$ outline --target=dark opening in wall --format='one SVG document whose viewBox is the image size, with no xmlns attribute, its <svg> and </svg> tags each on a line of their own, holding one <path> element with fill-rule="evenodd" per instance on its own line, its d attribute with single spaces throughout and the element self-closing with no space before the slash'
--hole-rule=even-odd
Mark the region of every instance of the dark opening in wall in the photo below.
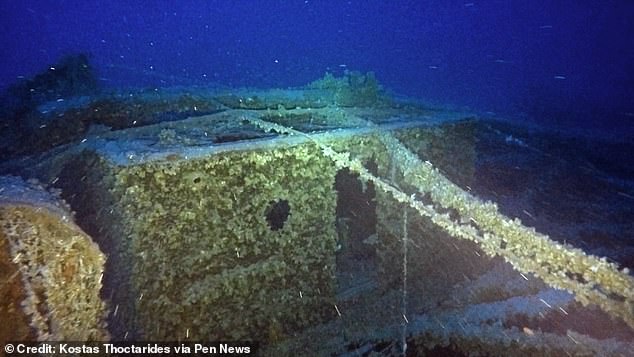
<svg viewBox="0 0 634 357">
<path fill-rule="evenodd" d="M 271 230 L 275 231 L 283 228 L 284 224 L 288 218 L 290 211 L 290 206 L 288 200 L 277 200 L 275 201 L 270 201 L 269 205 L 265 211 L 265 216 Z"/>
<path fill-rule="evenodd" d="M 335 188 L 338 193 L 336 213 L 338 220 L 347 219 L 351 234 L 351 237 L 357 240 L 364 240 L 376 232 L 376 225 L 377 221 L 376 214 L 375 189 L 373 184 L 359 181 L 358 174 L 351 173 L 348 169 L 342 169 L 337 174 L 335 180 Z M 373 172 L 377 170 L 375 162 L 371 161 L 365 164 L 369 171 Z"/>
<path fill-rule="evenodd" d="M 360 281 L 369 276 L 373 275 L 376 268 L 376 245 L 377 241 L 376 230 L 377 219 L 376 212 L 376 192 L 373 184 L 360 181 L 357 174 L 352 173 L 347 169 L 340 169 L 336 175 L 335 180 L 335 188 L 338 193 L 336 211 L 338 236 L 337 271 L 339 288 L 344 289 L 348 286 L 353 286 L 355 280 Z M 376 172 L 376 163 L 371 161 L 366 164 L 368 170 Z"/>
</svg>

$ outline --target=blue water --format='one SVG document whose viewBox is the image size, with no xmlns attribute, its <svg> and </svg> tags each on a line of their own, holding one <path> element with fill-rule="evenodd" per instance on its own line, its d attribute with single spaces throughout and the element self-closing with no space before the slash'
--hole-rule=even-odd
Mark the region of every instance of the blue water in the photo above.
<svg viewBox="0 0 634 357">
<path fill-rule="evenodd" d="M 634 130 L 634 1 L 469 1 L 382 1 L 376 0 L 346 1 L 48 1 L 0 1 L 0 88 L 5 88 L 21 76 L 30 77 L 46 68 L 66 53 L 89 52 L 104 86 L 167 86 L 217 83 L 233 86 L 282 87 L 302 85 L 321 76 L 327 71 L 340 73 L 346 70 L 373 71 L 387 89 L 431 103 L 469 109 L 490 115 L 505 116 L 535 123 L 575 128 L 611 130 L 623 134 Z"/>
</svg>

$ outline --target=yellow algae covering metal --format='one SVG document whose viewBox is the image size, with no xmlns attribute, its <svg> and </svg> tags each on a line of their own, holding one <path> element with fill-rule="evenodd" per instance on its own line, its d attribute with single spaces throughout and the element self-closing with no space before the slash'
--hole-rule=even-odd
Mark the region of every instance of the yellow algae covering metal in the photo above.
<svg viewBox="0 0 634 357">
<path fill-rule="evenodd" d="M 332 189 L 336 170 L 327 158 L 320 157 L 318 148 L 311 141 L 302 145 L 261 150 L 244 150 L 186 158 L 182 157 L 117 166 L 105 158 L 86 153 L 61 173 L 61 181 L 83 185 L 74 203 L 78 206 L 91 205 L 96 195 L 107 208 L 100 207 L 95 217 L 102 233 L 99 242 L 107 247 L 112 265 L 105 278 L 106 289 L 112 292 L 113 311 L 111 318 L 114 334 L 121 338 L 133 335 L 155 340 L 192 339 L 208 339 L 276 341 L 289 331 L 332 317 L 331 302 L 334 295 L 335 209 L 336 194 Z M 78 179 L 85 172 L 85 180 Z"/>
<path fill-rule="evenodd" d="M 105 323 L 106 307 L 100 296 L 101 283 L 105 258 L 99 249 L 85 233 L 72 222 L 71 214 L 55 203 L 55 199 L 42 189 L 35 189 L 18 178 L 2 177 L 0 181 L 0 247 L 4 261 L 0 262 L 3 272 L 12 271 L 11 276 L 5 276 L 1 286 L 0 315 L 4 325 L 0 328 L 0 340 L 7 341 L 15 340 L 52 341 L 66 340 L 79 341 L 101 341 L 109 339 Z M 8 186 L 25 188 L 18 194 Z"/>
<path fill-rule="evenodd" d="M 319 321 L 330 314 L 328 302 L 332 297 L 335 241 L 334 225 L 335 193 L 329 189 L 333 185 L 334 170 L 327 160 L 306 160 L 318 150 L 310 144 L 292 148 L 279 148 L 265 152 L 251 151 L 235 152 L 192 159 L 134 165 L 117 171 L 114 195 L 121 197 L 119 207 L 130 230 L 126 232 L 131 244 L 132 284 L 137 319 L 135 324 L 143 329 L 146 338 L 167 339 L 177 336 L 181 338 L 251 339 L 262 340 L 279 338 L 275 320 L 293 321 L 294 328 Z M 269 222 L 266 215 L 275 209 L 282 210 L 285 202 L 289 212 L 281 212 Z M 286 176 L 287 181 L 272 179 Z"/>
</svg>

